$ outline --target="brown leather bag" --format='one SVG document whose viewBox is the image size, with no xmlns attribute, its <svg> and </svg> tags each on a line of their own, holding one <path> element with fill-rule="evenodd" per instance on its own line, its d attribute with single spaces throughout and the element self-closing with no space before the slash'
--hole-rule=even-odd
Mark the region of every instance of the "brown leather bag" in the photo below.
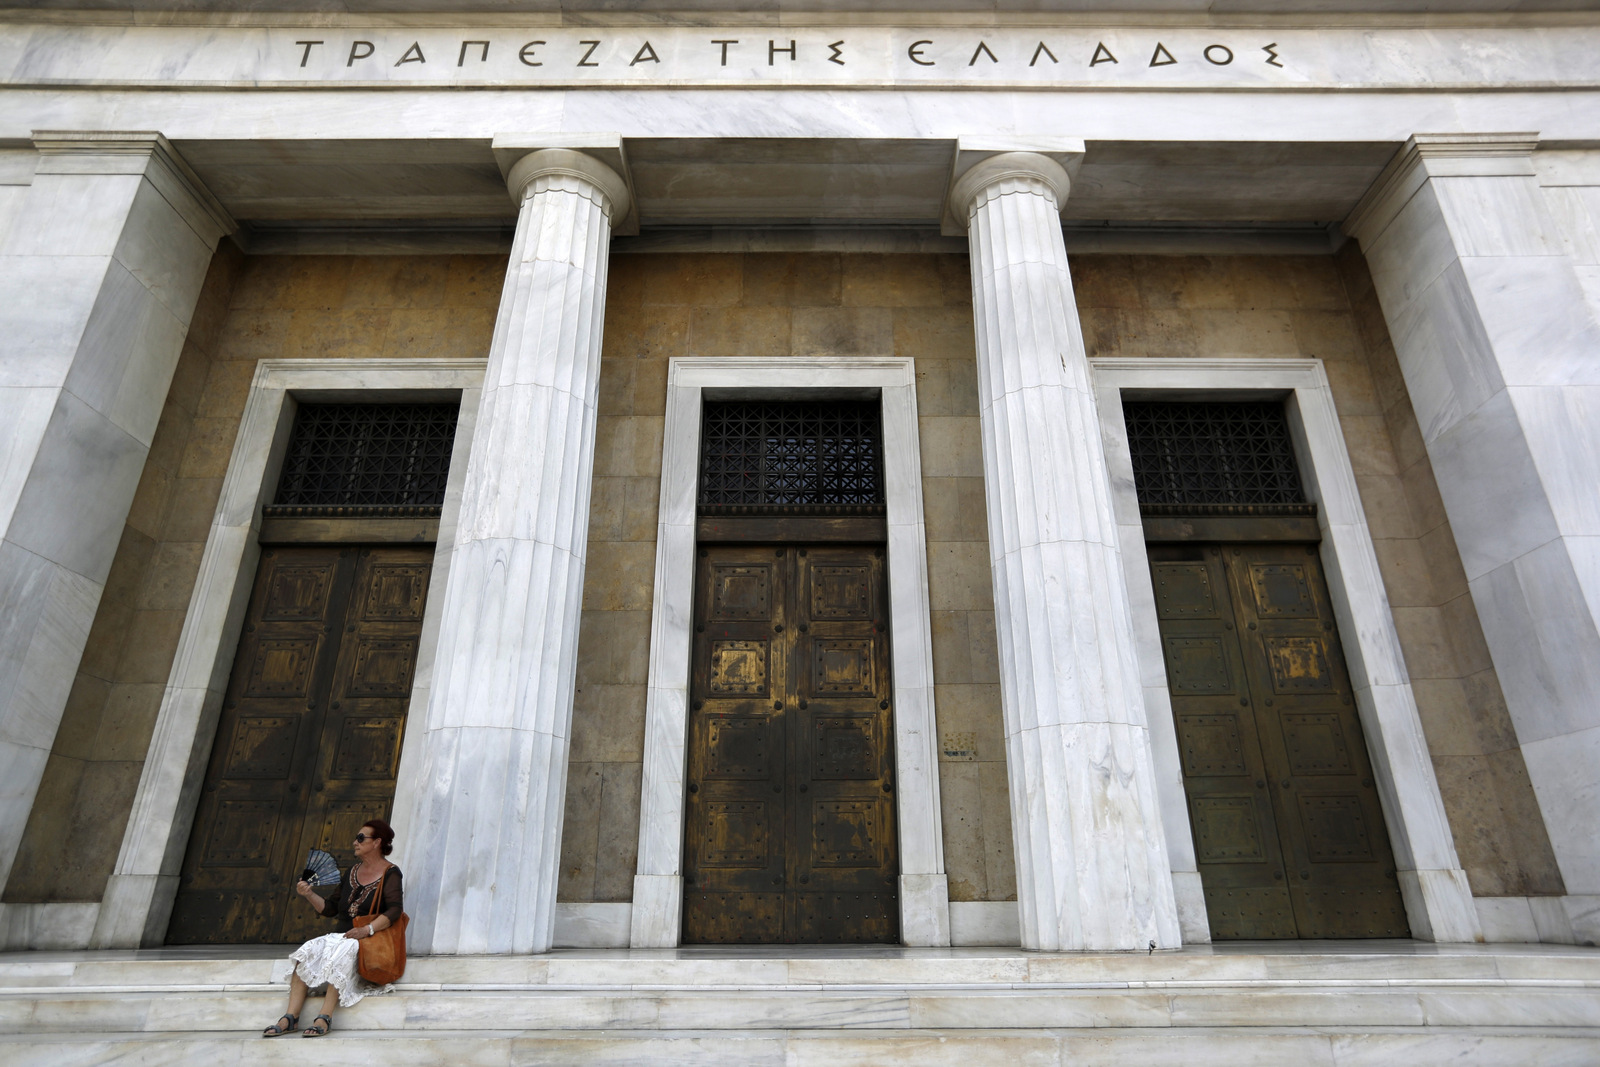
<svg viewBox="0 0 1600 1067">
<path fill-rule="evenodd" d="M 363 979 L 375 985 L 385 985 L 398 981 L 403 975 L 406 964 L 405 932 L 410 918 L 403 912 L 397 922 L 358 941 L 358 972 Z M 387 867 L 371 900 L 372 911 L 354 922 L 356 927 L 370 924 L 378 916 L 387 874 Z"/>
</svg>

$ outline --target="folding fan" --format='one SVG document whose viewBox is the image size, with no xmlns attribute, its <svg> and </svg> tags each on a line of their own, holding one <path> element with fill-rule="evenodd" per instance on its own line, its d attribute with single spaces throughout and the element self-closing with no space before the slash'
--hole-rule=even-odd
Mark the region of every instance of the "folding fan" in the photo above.
<svg viewBox="0 0 1600 1067">
<path fill-rule="evenodd" d="M 302 873 L 302 879 L 314 887 L 319 887 L 338 883 L 341 876 L 336 861 L 328 852 L 314 848 L 309 850 L 305 868 Z"/>
</svg>

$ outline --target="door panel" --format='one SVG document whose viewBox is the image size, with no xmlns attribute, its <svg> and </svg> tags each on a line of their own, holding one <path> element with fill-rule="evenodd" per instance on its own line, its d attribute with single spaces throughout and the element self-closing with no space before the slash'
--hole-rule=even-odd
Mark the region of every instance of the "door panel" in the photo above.
<svg viewBox="0 0 1600 1067">
<path fill-rule="evenodd" d="M 705 546 L 700 550 L 690 718 L 684 933 L 685 942 L 795 943 L 888 942 L 898 939 L 897 879 L 884 575 L 880 548 L 852 546 Z"/>
<path fill-rule="evenodd" d="M 308 848 L 320 847 L 347 863 L 351 839 L 367 819 L 389 815 L 432 558 L 432 547 L 269 547 L 263 553 L 186 856 L 168 935 L 169 943 L 293 943 L 326 931 L 328 925 L 300 903 L 292 890 Z"/>
<path fill-rule="evenodd" d="M 1233 545 L 1150 545 L 1151 567 L 1192 827 L 1213 935 L 1218 939 L 1406 936 L 1408 932 L 1391 853 L 1316 548 L 1298 544 L 1245 543 Z"/>
</svg>

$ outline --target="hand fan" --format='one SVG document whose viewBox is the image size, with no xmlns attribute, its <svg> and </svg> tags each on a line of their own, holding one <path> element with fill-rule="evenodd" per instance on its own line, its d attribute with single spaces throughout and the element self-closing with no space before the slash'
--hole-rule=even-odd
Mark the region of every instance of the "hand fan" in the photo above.
<svg viewBox="0 0 1600 1067">
<path fill-rule="evenodd" d="M 341 875 L 336 861 L 328 852 L 318 849 L 310 849 L 301 878 L 314 887 L 318 887 L 339 883 Z"/>
</svg>

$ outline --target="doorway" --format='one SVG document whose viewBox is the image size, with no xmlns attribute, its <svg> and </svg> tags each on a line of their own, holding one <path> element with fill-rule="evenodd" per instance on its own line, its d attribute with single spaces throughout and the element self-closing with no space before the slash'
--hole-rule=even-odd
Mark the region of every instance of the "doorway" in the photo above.
<svg viewBox="0 0 1600 1067">
<path fill-rule="evenodd" d="M 353 837 L 366 820 L 390 814 L 433 557 L 432 546 L 305 545 L 268 547 L 263 551 L 181 875 L 167 938 L 169 944 L 294 943 L 326 932 L 326 923 L 300 902 L 293 890 L 309 848 L 324 849 L 347 866 Z"/>
<path fill-rule="evenodd" d="M 703 544 L 698 551 L 690 701 L 683 932 L 687 943 L 892 943 L 898 941 L 897 861 L 885 567 L 883 546 L 821 543 L 806 545 Z"/>
<path fill-rule="evenodd" d="M 1241 542 L 1214 544 L 1149 544 L 1148 553 L 1195 849 L 1213 939 L 1404 937 L 1410 935 L 1392 855 L 1316 544 Z"/>
</svg>

